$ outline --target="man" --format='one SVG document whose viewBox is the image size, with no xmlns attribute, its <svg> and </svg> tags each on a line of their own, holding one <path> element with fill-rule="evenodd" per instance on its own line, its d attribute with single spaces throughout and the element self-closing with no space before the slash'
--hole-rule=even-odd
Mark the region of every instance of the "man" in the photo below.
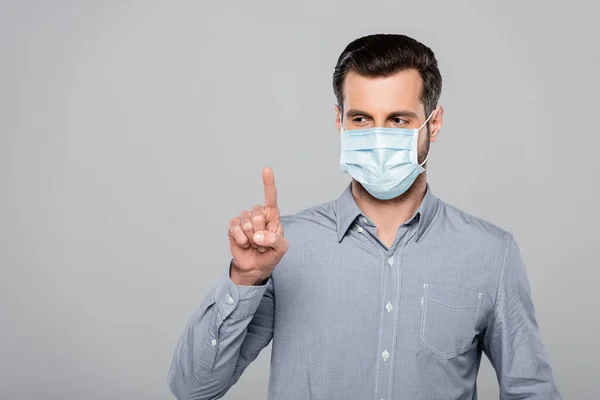
<svg viewBox="0 0 600 400">
<path fill-rule="evenodd" d="M 455 400 L 477 399 L 476 380 L 483 350 L 497 372 L 501 399 L 561 399 L 538 329 L 527 274 L 513 235 L 437 199 L 426 182 L 425 161 L 442 126 L 444 111 L 438 103 L 442 85 L 435 55 L 428 47 L 407 36 L 378 34 L 360 38 L 349 44 L 339 58 L 332 80 L 336 97 L 336 123 L 340 131 L 342 167 L 353 179 L 338 199 L 280 218 L 273 172 L 267 168 L 263 170 L 265 204 L 243 212 L 230 221 L 228 234 L 233 260 L 189 322 L 177 346 L 169 374 L 169 388 L 180 399 L 218 399 L 228 391 L 264 347 L 273 339 L 268 399 L 432 399 Z"/>
</svg>

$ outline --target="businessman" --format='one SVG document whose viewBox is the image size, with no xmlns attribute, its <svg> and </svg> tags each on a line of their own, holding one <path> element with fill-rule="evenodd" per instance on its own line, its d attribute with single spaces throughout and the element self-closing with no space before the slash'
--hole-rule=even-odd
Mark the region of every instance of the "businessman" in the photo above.
<svg viewBox="0 0 600 400">
<path fill-rule="evenodd" d="M 268 398 L 280 400 L 418 399 L 477 400 L 476 380 L 483 352 L 496 370 L 501 399 L 561 400 L 537 324 L 526 270 L 513 234 L 438 199 L 426 179 L 426 161 L 442 127 L 444 111 L 438 101 L 443 83 L 434 53 L 427 46 L 405 35 L 378 34 L 359 38 L 348 45 L 340 55 L 333 76 L 336 123 L 340 134 L 340 166 L 352 179 L 340 197 L 290 215 L 280 216 L 273 173 L 268 167 L 263 170 L 265 204 L 243 211 L 229 221 L 228 232 L 232 260 L 188 323 L 178 343 L 168 375 L 169 388 L 178 399 L 217 399 L 223 397 L 263 348 L 272 341 L 272 349 Z"/>
</svg>

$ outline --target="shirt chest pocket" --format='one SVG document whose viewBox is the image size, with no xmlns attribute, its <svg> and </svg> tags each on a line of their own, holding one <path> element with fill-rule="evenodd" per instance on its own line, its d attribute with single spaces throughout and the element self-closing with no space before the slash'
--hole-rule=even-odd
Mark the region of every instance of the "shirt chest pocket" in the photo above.
<svg viewBox="0 0 600 400">
<path fill-rule="evenodd" d="M 446 359 L 452 358 L 466 351 L 471 345 L 476 333 L 476 324 L 481 307 L 482 293 L 475 290 L 460 287 L 439 284 L 425 283 L 423 287 L 423 294 L 421 300 L 421 311 L 420 344 Z"/>
</svg>

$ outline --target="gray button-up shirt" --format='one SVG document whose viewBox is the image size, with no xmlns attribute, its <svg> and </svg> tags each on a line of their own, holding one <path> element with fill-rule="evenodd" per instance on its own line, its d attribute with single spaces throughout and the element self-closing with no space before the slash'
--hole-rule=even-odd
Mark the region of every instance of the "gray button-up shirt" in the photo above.
<svg viewBox="0 0 600 400">
<path fill-rule="evenodd" d="M 349 184 L 340 198 L 281 218 L 290 248 L 263 286 L 237 286 L 230 280 L 228 268 L 189 321 L 177 346 L 168 376 L 170 390 L 180 399 L 217 399 L 223 396 L 264 347 L 273 340 L 268 398 L 280 400 L 418 399 L 477 400 L 476 379 L 483 350 L 497 372 L 501 399 L 561 400 L 538 329 L 526 271 L 517 245 L 512 235 L 496 226 L 466 213 L 435 197 L 429 186 L 417 212 L 399 228 L 394 243 L 388 249 L 378 238 L 375 225 L 358 209 Z"/>
</svg>

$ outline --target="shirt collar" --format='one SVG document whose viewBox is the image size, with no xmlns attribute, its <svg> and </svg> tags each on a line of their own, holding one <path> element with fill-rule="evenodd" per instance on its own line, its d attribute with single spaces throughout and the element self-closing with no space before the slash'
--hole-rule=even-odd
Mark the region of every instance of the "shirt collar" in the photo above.
<svg viewBox="0 0 600 400">
<path fill-rule="evenodd" d="M 336 217 L 338 242 L 341 241 L 345 234 L 356 218 L 363 214 L 356 203 L 352 193 L 352 182 L 350 182 L 341 195 L 336 200 Z M 434 195 L 429 184 L 427 182 L 425 195 L 418 208 L 413 215 L 405 224 L 418 223 L 415 241 L 419 241 L 427 228 L 431 223 L 437 211 L 439 200 Z"/>
<path fill-rule="evenodd" d="M 355 201 L 352 192 L 352 182 L 350 182 L 346 188 L 336 201 L 336 220 L 337 226 L 338 242 L 341 240 L 357 216 L 361 215 L 362 213 Z"/>
</svg>

